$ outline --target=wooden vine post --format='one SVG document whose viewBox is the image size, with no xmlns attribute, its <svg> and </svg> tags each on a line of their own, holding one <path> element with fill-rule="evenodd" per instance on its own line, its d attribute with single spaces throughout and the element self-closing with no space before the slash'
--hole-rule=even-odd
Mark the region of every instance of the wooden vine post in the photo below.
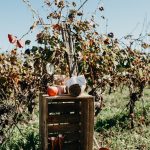
<svg viewBox="0 0 150 150">
<path fill-rule="evenodd" d="M 71 78 L 73 75 L 77 75 L 77 65 L 76 58 L 76 54 L 74 46 L 74 40 L 71 30 L 70 26 L 64 22 L 62 25 L 61 34 L 62 32 L 62 38 L 67 50 L 66 51 L 67 62 L 69 69 L 69 74 Z"/>
</svg>

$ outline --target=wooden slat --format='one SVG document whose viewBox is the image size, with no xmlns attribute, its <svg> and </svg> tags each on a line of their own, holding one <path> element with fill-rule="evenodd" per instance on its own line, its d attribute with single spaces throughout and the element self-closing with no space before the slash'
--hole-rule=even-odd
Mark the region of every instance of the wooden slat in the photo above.
<svg viewBox="0 0 150 150">
<path fill-rule="evenodd" d="M 68 124 L 54 125 L 49 125 L 48 123 L 48 132 L 68 132 L 79 131 L 80 129 L 80 125 L 78 124 Z"/>
<path fill-rule="evenodd" d="M 88 99 L 89 107 L 89 117 L 88 121 L 89 119 L 89 124 L 87 133 L 88 135 L 87 134 L 88 138 L 88 149 L 91 150 L 92 150 L 93 146 L 93 142 L 94 128 L 94 97 L 90 99 Z"/>
<path fill-rule="evenodd" d="M 71 141 L 69 140 L 73 141 L 77 141 L 78 140 L 79 142 L 80 138 L 80 133 L 79 132 L 75 132 L 73 133 L 69 133 L 64 135 L 64 140 L 67 141 Z"/>
<path fill-rule="evenodd" d="M 79 111 L 80 106 L 79 105 L 78 103 L 51 103 L 53 104 L 48 104 L 48 112 L 50 113 L 54 112 L 52 113 L 61 112 L 70 112 Z"/>
<path fill-rule="evenodd" d="M 70 102 L 68 103 L 73 102 L 79 102 L 79 99 L 73 99 L 75 98 L 69 99 L 60 99 L 62 98 L 56 99 L 48 99 L 50 98 L 47 99 L 49 103 L 54 102 Z"/>
<path fill-rule="evenodd" d="M 88 121 L 89 110 L 87 109 L 89 109 L 88 106 L 88 102 L 86 101 L 82 101 L 82 104 L 81 108 L 82 106 L 81 110 L 82 114 L 81 120 L 82 124 L 81 131 L 82 131 L 81 138 L 81 149 L 85 150 L 89 150 L 87 148 L 87 138 L 88 138 L 86 134 Z"/>
<path fill-rule="evenodd" d="M 65 143 L 62 145 L 62 149 L 65 150 L 81 150 L 80 147 L 80 143 L 76 141 L 75 142 L 69 143 Z M 50 145 L 52 144 L 47 145 L 49 146 L 48 150 L 51 150 L 51 146 Z"/>
<path fill-rule="evenodd" d="M 76 123 L 80 122 L 80 115 L 78 114 L 71 114 L 67 115 L 63 114 L 61 115 L 49 115 L 48 118 L 48 123 L 52 124 L 51 123 L 53 124 L 54 123 Z"/>
<path fill-rule="evenodd" d="M 83 145 L 82 149 L 87 150 L 92 150 L 93 144 L 93 135 L 94 119 L 94 100 L 93 98 L 91 99 L 87 99 L 87 101 L 82 102 L 82 112 L 83 120 L 81 120 L 85 122 L 82 122 L 83 139 Z"/>
<path fill-rule="evenodd" d="M 44 141 L 43 136 L 44 136 L 43 131 L 43 115 L 42 117 L 43 113 L 43 106 L 42 99 L 43 101 L 42 97 L 42 93 L 40 93 L 39 96 L 39 134 L 40 132 L 39 136 L 40 144 L 39 143 L 40 147 L 40 150 L 42 150 L 42 148 L 44 144 L 43 145 Z"/>
<path fill-rule="evenodd" d="M 76 142 L 67 143 L 63 145 L 63 150 L 81 150 L 80 146 L 81 148 L 81 142 L 80 144 L 77 140 Z"/>
<path fill-rule="evenodd" d="M 43 117 L 42 122 L 43 120 L 42 125 L 43 123 L 42 128 L 43 126 L 42 133 L 42 137 L 43 141 L 42 146 L 42 150 L 47 150 L 48 148 L 48 139 L 47 141 L 48 137 L 47 122 L 47 117 L 48 119 L 47 113 L 48 115 L 48 110 L 47 106 L 48 104 L 45 98 L 43 98 L 42 101 L 42 107 L 43 105 L 42 111 L 43 109 L 42 114 L 42 119 Z"/>
<path fill-rule="evenodd" d="M 93 96 L 83 93 L 84 94 L 82 94 L 77 97 L 73 97 L 69 95 L 66 94 L 58 96 L 49 96 L 46 94 L 43 95 L 43 97 L 47 97 L 45 98 L 49 100 L 47 101 L 56 100 L 60 99 L 61 100 L 62 98 L 63 101 L 70 100 L 68 101 L 73 100 L 80 100 L 80 99 L 84 100 L 93 98 Z"/>
<path fill-rule="evenodd" d="M 64 136 L 64 141 L 80 141 L 80 133 L 78 132 L 72 132 L 68 133 L 62 133 L 63 138 Z M 54 134 L 50 134 L 48 135 L 49 139 L 51 137 L 56 137 L 59 136 L 57 135 L 61 133 L 53 133 Z"/>
</svg>

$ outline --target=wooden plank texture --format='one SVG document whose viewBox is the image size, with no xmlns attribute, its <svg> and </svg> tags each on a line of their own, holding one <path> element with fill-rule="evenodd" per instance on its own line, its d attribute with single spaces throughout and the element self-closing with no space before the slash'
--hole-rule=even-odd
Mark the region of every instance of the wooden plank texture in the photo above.
<svg viewBox="0 0 150 150">
<path fill-rule="evenodd" d="M 39 126 L 40 136 L 41 150 L 50 150 L 48 138 L 53 137 L 57 137 L 59 133 L 60 134 L 64 135 L 64 139 L 63 150 L 92 150 L 93 144 L 94 113 L 94 97 L 92 96 L 86 95 L 82 95 L 78 97 L 64 96 L 49 97 L 48 95 L 42 95 L 42 93 L 39 97 L 39 120 L 40 128 Z"/>
<path fill-rule="evenodd" d="M 44 141 L 43 136 L 44 138 L 43 129 L 43 116 L 42 118 L 43 112 L 43 101 L 42 97 L 43 99 L 42 94 L 41 92 L 39 95 L 39 134 L 40 132 L 39 136 L 40 144 L 40 149 L 42 149 L 42 147 L 44 144 L 43 145 Z"/>
<path fill-rule="evenodd" d="M 43 134 L 43 141 L 44 139 L 43 145 L 42 145 L 44 150 L 48 150 L 48 132 L 47 127 L 48 113 L 48 109 L 47 105 L 48 107 L 48 103 L 44 97 L 43 100 L 43 114 L 42 115 L 43 119 L 43 123 L 42 121 L 43 125 L 43 130 L 41 131 L 45 132 Z"/>
<path fill-rule="evenodd" d="M 88 100 L 89 104 L 89 125 L 87 133 L 88 131 L 88 149 L 91 150 L 93 149 L 93 142 L 94 128 L 94 96 L 93 99 L 88 99 L 89 101 Z"/>
<path fill-rule="evenodd" d="M 81 149 L 86 150 L 88 150 L 88 144 L 87 146 L 88 142 L 88 138 L 87 133 L 88 125 L 89 121 L 88 123 L 89 113 L 88 102 L 86 101 L 82 101 L 82 132 L 83 136 L 82 134 L 81 144 L 82 142 L 81 147 L 82 145 Z"/>
<path fill-rule="evenodd" d="M 77 103 L 50 103 L 52 104 L 48 104 L 48 112 L 50 113 L 54 112 L 52 113 L 61 112 L 71 112 L 78 111 L 80 107 L 81 106 Z"/>
<path fill-rule="evenodd" d="M 64 132 L 64 134 L 62 131 L 62 136 L 64 137 L 64 141 L 71 141 L 69 140 L 74 141 L 79 141 L 80 139 L 80 134 L 77 130 L 77 132 L 68 132 L 70 133 L 66 132 L 68 133 Z M 59 133 L 52 133 L 48 135 L 49 139 L 51 137 L 57 137 Z"/>
<path fill-rule="evenodd" d="M 48 118 L 48 122 L 49 124 L 60 123 L 79 123 L 80 122 L 80 118 L 82 116 L 79 114 L 61 114 L 59 115 L 49 115 Z"/>
<path fill-rule="evenodd" d="M 91 99 L 94 97 L 92 96 L 84 93 L 82 94 L 77 97 L 73 97 L 69 95 L 66 94 L 58 96 L 48 96 L 47 94 L 43 94 L 43 98 L 44 96 L 48 101 L 51 100 L 55 100 L 62 99 L 64 101 L 70 100 L 68 101 L 72 100 L 70 101 L 75 100 L 76 100 L 80 99 L 78 100 L 82 99 L 86 100 L 87 99 Z"/>
<path fill-rule="evenodd" d="M 80 148 L 80 143 L 77 141 L 69 143 L 64 143 L 62 146 L 62 150 L 83 150 L 81 149 Z M 49 146 L 48 150 L 51 150 L 51 144 L 49 144 Z"/>
<path fill-rule="evenodd" d="M 48 132 L 53 132 L 51 133 L 56 132 L 70 132 L 79 131 L 80 129 L 80 125 L 78 124 L 64 124 L 50 125 L 48 123 L 47 127 L 48 125 Z"/>
<path fill-rule="evenodd" d="M 65 143 L 63 146 L 63 150 L 81 150 L 80 147 L 81 144 L 77 141 L 69 143 Z"/>
</svg>

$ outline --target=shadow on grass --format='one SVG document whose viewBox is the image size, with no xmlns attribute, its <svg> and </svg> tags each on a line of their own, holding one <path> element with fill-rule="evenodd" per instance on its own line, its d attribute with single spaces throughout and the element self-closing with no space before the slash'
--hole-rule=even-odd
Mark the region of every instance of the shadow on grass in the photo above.
<svg viewBox="0 0 150 150">
<path fill-rule="evenodd" d="M 101 120 L 100 119 L 96 122 L 95 127 L 95 131 L 99 132 L 102 131 L 109 129 L 113 127 L 124 129 L 131 129 L 130 125 L 131 121 L 130 123 L 130 119 L 129 115 L 124 112 L 121 113 L 116 115 L 111 118 L 108 118 Z M 146 126 L 150 125 L 150 119 L 148 114 L 150 114 L 150 104 L 146 104 L 144 107 L 144 108 L 143 110 L 141 105 L 140 107 L 135 114 L 136 118 L 137 119 L 141 117 L 139 116 L 143 116 L 145 117 L 144 122 L 144 123 Z"/>
<path fill-rule="evenodd" d="M 124 114 L 119 114 L 113 117 L 114 118 L 110 118 L 103 120 L 98 120 L 96 123 L 95 127 L 95 131 L 97 131 L 97 132 L 112 128 L 113 127 L 119 126 L 119 127 L 123 129 L 125 128 L 129 128 L 128 124 L 129 126 L 129 120 L 130 120 L 128 115 Z"/>
</svg>

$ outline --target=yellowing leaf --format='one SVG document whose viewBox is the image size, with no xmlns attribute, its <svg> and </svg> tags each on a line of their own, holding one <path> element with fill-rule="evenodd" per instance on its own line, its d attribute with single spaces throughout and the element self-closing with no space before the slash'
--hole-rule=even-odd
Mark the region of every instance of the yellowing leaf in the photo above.
<svg viewBox="0 0 150 150">
<path fill-rule="evenodd" d="M 140 77 L 143 77 L 143 73 L 141 68 L 140 67 L 139 72 Z"/>
</svg>

